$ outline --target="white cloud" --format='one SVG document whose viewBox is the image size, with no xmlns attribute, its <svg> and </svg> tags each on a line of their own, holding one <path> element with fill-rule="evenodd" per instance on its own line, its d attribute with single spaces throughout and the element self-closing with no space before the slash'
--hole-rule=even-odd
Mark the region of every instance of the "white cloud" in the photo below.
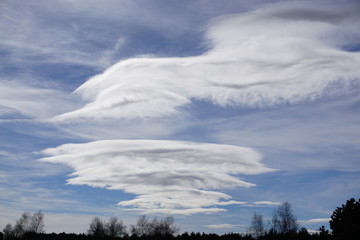
<svg viewBox="0 0 360 240">
<path fill-rule="evenodd" d="M 255 201 L 254 204 L 257 205 L 267 205 L 272 206 L 281 204 L 279 202 L 265 201 Z"/>
<path fill-rule="evenodd" d="M 240 225 L 229 224 L 223 223 L 225 224 L 215 224 L 206 226 L 209 228 L 216 229 L 231 229 L 239 226 Z"/>
<path fill-rule="evenodd" d="M 28 70 L 35 65 L 44 68 L 43 64 L 74 64 L 103 70 L 106 67 L 117 62 L 119 58 L 126 58 L 135 54 L 152 54 L 151 44 L 138 44 L 132 45 L 131 42 L 140 42 L 138 36 L 144 32 L 161 33 L 164 39 L 170 39 L 170 43 L 184 36 L 193 36 L 198 34 L 200 27 L 206 19 L 222 12 L 233 11 L 234 7 L 241 9 L 242 4 L 233 2 L 231 7 L 220 4 L 214 8 L 215 3 L 210 4 L 203 1 L 196 1 L 189 4 L 169 4 L 164 6 L 162 2 L 157 0 L 147 1 L 125 1 L 103 0 L 100 5 L 98 1 L 82 0 L 73 1 L 63 0 L 54 0 L 50 3 L 42 0 L 29 0 L 24 3 L 16 1 L 1 2 L 0 31 L 3 36 L 0 40 L 0 47 L 6 54 L 10 53 L 6 60 L 6 65 L 26 67 L 22 70 Z M 145 52 L 137 51 L 144 48 Z M 150 45 L 150 53 L 147 48 Z M 130 47 L 125 49 L 126 45 Z"/>
<path fill-rule="evenodd" d="M 217 212 L 225 210 L 216 206 L 243 203 L 231 200 L 231 196 L 217 190 L 239 187 L 250 187 L 255 185 L 238 178 L 238 174 L 250 175 L 270 172 L 274 170 L 264 166 L 260 161 L 262 156 L 251 149 L 236 146 L 172 141 L 144 140 L 105 140 L 79 144 L 67 144 L 54 148 L 46 149 L 42 153 L 51 156 L 41 159 L 41 161 L 65 164 L 75 169 L 67 183 L 78 185 L 85 185 L 123 191 L 133 194 L 138 195 L 135 199 L 119 202 L 119 206 L 131 209 L 139 210 L 146 213 L 159 212 L 173 214 L 190 214 L 204 212 Z"/>
<path fill-rule="evenodd" d="M 6 157 L 11 157 L 12 155 L 12 154 L 6 151 L 0 150 L 0 155 Z"/>
<path fill-rule="evenodd" d="M 98 31 L 86 31 L 87 26 L 78 17 L 79 15 L 70 14 L 70 12 L 63 9 L 67 5 L 60 1 L 54 1 L 51 5 L 45 1 L 40 2 L 30 1 L 23 3 L 13 1 L 4 3 L 1 12 L 0 21 L 0 30 L 4 36 L 0 40 L 0 48 L 10 53 L 6 63 L 18 67 L 24 67 L 23 71 L 31 70 L 34 65 L 41 65 L 42 69 L 46 70 L 43 65 L 46 64 L 70 64 L 94 67 L 101 69 L 106 66 L 111 62 L 114 63 L 113 56 L 107 52 L 111 49 L 115 52 L 121 47 L 116 40 L 107 42 Z M 97 40 L 99 44 L 106 42 L 109 49 L 101 49 L 95 44 L 91 44 Z M 66 17 L 66 23 L 62 22 L 65 15 Z M 96 22 L 92 22 L 94 26 L 98 26 Z M 85 49 L 90 47 L 92 51 Z M 88 23 L 92 20 L 88 18 Z"/>
<path fill-rule="evenodd" d="M 359 171 L 360 167 L 358 163 L 355 159 L 360 146 L 358 141 L 360 134 L 360 129 L 358 125 L 360 118 L 359 114 L 354 114 L 360 99 L 357 93 L 352 96 L 346 97 L 327 98 L 326 101 L 315 102 L 311 104 L 302 104 L 278 108 L 274 108 L 258 111 L 247 112 L 241 115 L 232 114 L 231 117 L 224 116 L 220 116 L 215 121 L 206 119 L 196 124 L 205 131 L 211 132 L 213 138 L 220 142 L 229 144 L 245 146 L 259 149 L 269 160 L 268 164 L 275 168 L 288 171 L 320 170 L 331 170 L 351 172 Z"/>
<path fill-rule="evenodd" d="M 314 218 L 316 219 L 303 220 L 299 220 L 299 223 L 304 224 L 322 223 L 328 223 L 330 220 L 330 218 Z"/>
<path fill-rule="evenodd" d="M 306 7 L 284 4 L 262 9 L 251 13 L 227 15 L 216 19 L 210 23 L 206 36 L 212 48 L 201 56 L 181 58 L 135 58 L 119 62 L 102 73 L 90 79 L 75 91 L 88 103 L 78 110 L 57 116 L 56 120 L 80 119 L 133 118 L 155 117 L 172 114 L 195 99 L 208 101 L 221 106 L 236 105 L 252 107 L 259 106 L 269 106 L 281 103 L 296 103 L 301 101 L 317 99 L 326 94 L 342 93 L 346 94 L 351 91 L 350 83 L 359 80 L 360 71 L 358 67 L 360 60 L 359 53 L 340 50 L 360 32 L 348 27 L 354 24 L 350 20 L 360 21 L 354 11 L 339 8 L 339 12 L 327 9 L 316 10 Z M 341 30 L 349 39 L 341 39 L 334 37 Z M 301 12 L 292 18 L 288 13 L 299 11 Z M 338 22 L 333 22 L 332 15 L 338 18 Z"/>
<path fill-rule="evenodd" d="M 5 116 L 7 119 L 17 117 L 19 118 L 28 117 L 39 119 L 46 119 L 54 116 L 62 112 L 71 110 L 77 106 L 75 103 L 69 104 L 70 102 L 66 95 L 60 91 L 54 90 L 53 89 L 39 88 L 27 85 L 17 81 L 0 81 L 0 117 Z"/>
</svg>

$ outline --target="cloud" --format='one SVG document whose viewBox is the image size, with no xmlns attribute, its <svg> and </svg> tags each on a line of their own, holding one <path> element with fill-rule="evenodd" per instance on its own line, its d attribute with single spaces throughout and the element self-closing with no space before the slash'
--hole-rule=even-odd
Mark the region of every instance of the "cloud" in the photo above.
<svg viewBox="0 0 360 240">
<path fill-rule="evenodd" d="M 50 118 L 62 112 L 71 110 L 78 106 L 76 103 L 69 104 L 71 100 L 66 95 L 60 91 L 51 89 L 41 88 L 22 83 L 19 81 L 4 81 L 0 81 L 0 116 L 6 119 L 21 118 L 28 118 L 45 119 Z"/>
<path fill-rule="evenodd" d="M 357 124 L 360 120 L 360 115 L 354 114 L 357 110 L 360 98 L 358 93 L 355 93 L 351 96 L 327 98 L 323 101 L 315 102 L 311 104 L 287 105 L 286 107 L 266 109 L 259 111 L 249 111 L 244 114 L 239 114 L 235 112 L 230 115 L 219 115 L 214 119 L 202 119 L 196 125 L 204 132 L 210 132 L 213 139 L 223 143 L 252 147 L 260 150 L 269 159 L 268 164 L 277 169 L 297 172 L 307 170 L 331 170 L 351 172 L 359 171 L 359 164 L 355 160 L 360 146 L 357 140 L 360 135 L 360 129 Z"/>
<path fill-rule="evenodd" d="M 267 205 L 272 206 L 281 204 L 279 202 L 265 201 L 255 201 L 254 204 L 257 205 Z"/>
<path fill-rule="evenodd" d="M 231 7 L 212 3 L 210 8 L 208 2 L 200 1 L 178 4 L 164 4 L 159 0 L 143 1 L 124 1 L 104 0 L 100 5 L 98 1 L 82 0 L 75 1 L 61 0 L 54 0 L 50 5 L 47 1 L 39 0 L 29 0 L 24 3 L 13 1 L 1 2 L 0 31 L 3 36 L 0 40 L 0 49 L 4 51 L 5 61 L 2 67 L 9 67 L 10 71 L 17 68 L 27 71 L 37 68 L 48 70 L 48 66 L 57 67 L 62 64 L 67 66 L 73 65 L 96 69 L 95 72 L 100 71 L 121 59 L 131 57 L 137 54 L 154 54 L 154 52 L 176 52 L 180 54 L 186 51 L 189 45 L 196 47 L 201 24 L 210 17 L 223 12 L 233 11 L 234 7 L 241 9 L 242 4 L 233 2 Z M 150 42 L 145 41 L 143 33 Z"/>
<path fill-rule="evenodd" d="M 117 52 L 121 46 L 117 39 L 122 36 L 117 35 L 116 39 L 108 41 L 102 37 L 104 34 L 104 29 L 99 27 L 98 23 L 88 18 L 87 23 L 91 21 L 93 31 L 86 31 L 90 28 L 83 22 L 78 14 L 73 14 L 63 8 L 65 4 L 61 1 L 54 1 L 52 6 L 45 1 L 41 3 L 32 1 L 27 1 L 26 3 L 14 2 L 9 2 L 3 3 L 0 25 L 0 31 L 3 33 L 4 37 L 0 39 L 0 49 L 4 51 L 9 56 L 6 60 L 6 65 L 11 65 L 11 68 L 20 68 L 24 71 L 37 67 L 45 71 L 44 65 L 57 64 L 56 68 L 61 64 L 70 64 L 86 66 L 102 69 L 110 62 L 114 63 L 112 54 L 107 53 L 111 48 L 113 52 Z M 105 42 L 108 48 L 102 46 Z M 65 15 L 66 21 L 63 21 Z M 92 51 L 88 51 L 91 47 Z"/>
<path fill-rule="evenodd" d="M 68 184 L 83 185 L 118 190 L 137 195 L 134 199 L 119 202 L 119 207 L 138 210 L 147 213 L 158 212 L 172 214 L 212 213 L 226 210 L 216 207 L 232 204 L 243 204 L 230 199 L 232 197 L 218 190 L 240 187 L 251 187 L 255 185 L 237 177 L 238 174 L 247 175 L 253 175 L 271 172 L 275 170 L 265 167 L 260 161 L 262 155 L 251 149 L 237 146 L 173 141 L 147 140 L 104 140 L 80 144 L 67 144 L 54 148 L 46 149 L 42 153 L 50 156 L 40 160 L 44 162 L 65 164 L 74 169 L 71 178 L 67 180 Z"/>
<path fill-rule="evenodd" d="M 314 218 L 316 219 L 303 220 L 299 220 L 299 223 L 304 224 L 322 223 L 328 223 L 330 220 L 330 218 Z"/>
<path fill-rule="evenodd" d="M 75 91 L 88 103 L 78 110 L 59 115 L 54 119 L 60 121 L 75 119 L 140 118 L 159 117 L 175 113 L 195 100 L 202 100 L 221 106 L 265 107 L 283 103 L 296 103 L 320 98 L 326 95 L 351 93 L 351 83 L 359 81 L 360 71 L 358 67 L 360 60 L 360 53 L 342 50 L 360 33 L 350 27 L 354 23 L 349 20 L 360 21 L 355 11 L 339 8 L 338 13 L 326 8 L 319 10 L 311 9 L 311 6 L 301 7 L 295 4 L 279 4 L 249 13 L 227 15 L 211 21 L 205 35 L 210 48 L 208 52 L 196 57 L 172 58 L 134 58 L 122 61 L 112 66 L 103 73 L 90 79 Z M 348 38 L 336 38 L 339 31 Z M 292 17 L 291 12 L 299 12 Z M 339 20 L 334 22 L 333 15 Z"/>
<path fill-rule="evenodd" d="M 230 229 L 238 227 L 240 225 L 229 224 L 223 223 L 225 224 L 215 224 L 206 226 L 209 228 L 216 229 Z"/>
</svg>

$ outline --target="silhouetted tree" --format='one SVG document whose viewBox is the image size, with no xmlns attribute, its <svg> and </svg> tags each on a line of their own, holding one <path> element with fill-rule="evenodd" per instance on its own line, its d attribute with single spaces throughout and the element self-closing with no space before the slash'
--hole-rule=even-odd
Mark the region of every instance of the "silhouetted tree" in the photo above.
<svg viewBox="0 0 360 240">
<path fill-rule="evenodd" d="M 95 217 L 91 222 L 89 227 L 88 232 L 89 235 L 99 239 L 104 237 L 106 233 L 105 230 L 105 225 L 103 221 L 99 217 Z"/>
<path fill-rule="evenodd" d="M 24 235 L 30 228 L 30 222 L 31 214 L 27 212 L 24 212 L 21 217 L 17 220 L 15 225 L 14 228 L 14 232 L 16 237 L 20 237 Z"/>
<path fill-rule="evenodd" d="M 273 228 L 275 232 L 282 234 L 293 232 L 296 232 L 298 228 L 297 220 L 295 216 L 293 215 L 292 210 L 290 203 L 286 202 L 285 202 L 277 208 L 275 209 L 272 220 L 272 228 Z"/>
<path fill-rule="evenodd" d="M 122 221 L 115 217 L 111 217 L 107 222 L 104 221 L 98 217 L 94 217 L 91 222 L 88 231 L 88 235 L 96 239 L 108 238 L 109 239 L 121 238 L 127 236 L 126 227 L 123 223 Z"/>
<path fill-rule="evenodd" d="M 306 228 L 302 227 L 299 231 L 298 234 L 298 238 L 303 240 L 308 239 L 310 235 Z"/>
<path fill-rule="evenodd" d="M 325 236 L 329 235 L 329 230 L 327 230 L 326 231 L 325 226 L 321 226 L 319 229 L 319 235 L 321 236 Z"/>
<path fill-rule="evenodd" d="M 111 217 L 105 225 L 105 227 L 106 235 L 110 237 L 110 238 L 114 238 L 123 237 L 127 235 L 126 228 L 122 221 L 115 217 Z"/>
<path fill-rule="evenodd" d="M 172 235 L 172 236 L 178 233 L 179 229 L 179 228 L 174 225 L 174 218 L 170 216 L 167 217 L 159 220 L 155 218 L 153 220 L 151 224 L 153 225 L 152 229 L 154 230 L 153 235 L 160 235 L 164 236 L 168 235 Z"/>
<path fill-rule="evenodd" d="M 147 216 L 144 215 L 139 217 L 135 225 L 131 225 L 131 234 L 140 237 L 144 235 L 149 235 L 151 232 L 152 231 L 150 222 Z"/>
<path fill-rule="evenodd" d="M 30 228 L 28 232 L 37 233 L 45 233 L 44 226 L 45 228 L 44 221 L 44 214 L 40 211 L 39 211 L 35 213 L 31 216 L 30 223 Z"/>
<path fill-rule="evenodd" d="M 144 215 L 140 217 L 139 217 L 136 224 L 131 226 L 131 234 L 139 237 L 144 236 L 149 236 L 162 235 L 160 236 L 173 235 L 177 233 L 178 233 L 179 229 L 175 226 L 174 225 L 174 221 L 173 217 L 167 217 L 163 219 L 160 219 L 154 218 L 150 220 Z"/>
<path fill-rule="evenodd" d="M 44 233 L 44 215 L 40 210 L 32 215 L 31 214 L 27 212 L 23 213 L 21 217 L 17 220 L 15 225 L 13 228 L 11 224 L 7 224 L 4 229 L 4 234 L 6 239 L 19 238 L 21 238 L 26 234 L 32 233 L 37 234 Z"/>
<path fill-rule="evenodd" d="M 265 232 L 263 220 L 263 216 L 260 214 L 254 213 L 251 221 L 251 225 L 249 229 L 252 234 L 253 235 L 257 238 L 258 238 L 264 234 Z"/>
<path fill-rule="evenodd" d="M 345 239 L 349 240 L 356 239 L 360 239 L 360 198 L 358 202 L 353 198 L 349 199 L 351 200 L 347 200 L 346 204 L 341 207 L 337 207 L 334 211 L 331 217 L 330 223 L 330 227 L 332 230 L 333 236 L 337 239 Z"/>
<path fill-rule="evenodd" d="M 4 234 L 4 236 L 5 240 L 12 239 L 15 237 L 15 233 L 13 228 L 11 224 L 9 223 L 8 223 L 3 230 Z"/>
</svg>

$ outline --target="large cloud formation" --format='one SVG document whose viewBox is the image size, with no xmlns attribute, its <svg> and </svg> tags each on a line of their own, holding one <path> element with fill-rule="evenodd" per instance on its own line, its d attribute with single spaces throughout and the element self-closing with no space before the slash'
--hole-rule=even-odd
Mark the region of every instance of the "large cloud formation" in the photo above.
<svg viewBox="0 0 360 240">
<path fill-rule="evenodd" d="M 228 145 L 197 143 L 176 141 L 146 140 L 104 140 L 80 144 L 67 144 L 54 148 L 46 149 L 41 153 L 51 156 L 41 159 L 41 161 L 65 164 L 74 169 L 67 184 L 84 185 L 124 191 L 138 196 L 134 199 L 119 202 L 119 206 L 128 209 L 135 209 L 146 213 L 161 212 L 159 213 L 180 214 L 207 213 L 225 211 L 220 206 L 232 204 L 247 204 L 233 200 L 230 196 L 217 190 L 239 187 L 250 187 L 255 185 L 238 178 L 237 174 L 252 175 L 275 171 L 261 164 L 261 155 L 252 149 L 236 146 Z"/>
<path fill-rule="evenodd" d="M 359 30 L 355 28 L 360 22 L 358 15 L 358 7 L 346 8 L 318 8 L 296 4 L 280 4 L 269 7 L 265 7 L 250 13 L 228 15 L 215 19 L 210 23 L 205 36 L 211 49 L 200 56 L 180 58 L 135 58 L 121 61 L 108 69 L 102 74 L 93 77 L 76 90 L 86 103 L 83 107 L 77 110 L 59 115 L 55 119 L 59 121 L 74 119 L 106 119 L 155 117 L 173 114 L 181 107 L 190 103 L 195 99 L 210 102 L 221 106 L 236 105 L 252 107 L 272 105 L 282 103 L 294 103 L 318 98 L 325 94 L 331 94 L 335 92 L 346 92 L 354 81 L 358 82 L 360 74 L 360 56 L 359 52 L 344 50 L 353 47 L 354 42 L 360 35 Z"/>
</svg>

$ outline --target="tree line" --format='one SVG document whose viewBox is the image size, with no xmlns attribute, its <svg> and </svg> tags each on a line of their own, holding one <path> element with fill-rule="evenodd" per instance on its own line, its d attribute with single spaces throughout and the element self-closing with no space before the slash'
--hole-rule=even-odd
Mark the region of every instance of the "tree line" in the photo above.
<svg viewBox="0 0 360 240">
<path fill-rule="evenodd" d="M 150 219 L 144 215 L 139 217 L 135 225 L 131 225 L 130 230 L 131 236 L 143 237 L 164 236 L 168 237 L 171 236 L 175 236 L 179 232 L 179 228 L 174 225 L 174 218 L 170 216 L 162 219 L 156 218 Z M 127 231 L 127 227 L 123 223 L 122 221 L 115 217 L 111 217 L 107 222 L 97 217 L 95 217 L 91 222 L 88 231 L 88 235 L 97 239 L 104 239 L 129 238 L 129 235 Z"/>
<path fill-rule="evenodd" d="M 22 214 L 22 215 L 16 222 L 14 226 L 11 225 L 13 224 L 8 223 L 3 230 L 3 238 L 8 239 L 20 239 L 24 237 L 26 235 L 30 233 L 42 234 L 45 233 L 44 226 L 44 215 L 40 210 L 32 215 L 31 214 L 26 212 Z"/>
<path fill-rule="evenodd" d="M 186 233 L 179 234 L 179 228 L 175 225 L 173 217 L 157 218 L 156 217 L 151 219 L 144 215 L 139 217 L 136 223 L 128 228 L 118 217 L 111 217 L 107 221 L 95 216 L 90 223 L 87 234 L 45 233 L 44 214 L 40 211 L 33 214 L 27 213 L 23 213 L 14 225 L 8 223 L 0 234 L 0 240 L 256 240 L 285 240 L 289 239 L 294 240 L 360 240 L 360 198 L 357 202 L 353 197 L 340 207 L 336 208 L 331 215 L 330 226 L 332 231 L 326 230 L 324 226 L 321 226 L 316 233 L 310 234 L 307 229 L 300 227 L 289 203 L 285 202 L 279 206 L 274 210 L 269 229 L 266 229 L 262 215 L 257 213 L 253 214 L 247 233 L 243 234 L 237 233 L 231 233 L 220 235 L 209 233 Z"/>
</svg>

